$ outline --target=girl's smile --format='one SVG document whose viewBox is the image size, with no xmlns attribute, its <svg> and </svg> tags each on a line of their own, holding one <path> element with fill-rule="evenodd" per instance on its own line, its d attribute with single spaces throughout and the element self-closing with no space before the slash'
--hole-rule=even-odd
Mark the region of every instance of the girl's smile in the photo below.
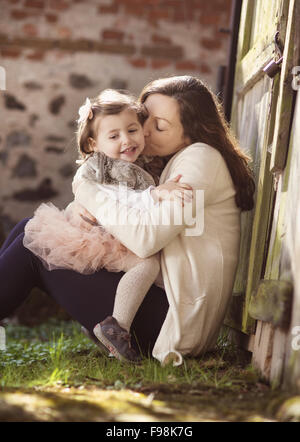
<svg viewBox="0 0 300 442">
<path fill-rule="evenodd" d="M 134 146 L 127 148 L 120 153 L 131 154 L 137 149 L 137 146 Z"/>
</svg>

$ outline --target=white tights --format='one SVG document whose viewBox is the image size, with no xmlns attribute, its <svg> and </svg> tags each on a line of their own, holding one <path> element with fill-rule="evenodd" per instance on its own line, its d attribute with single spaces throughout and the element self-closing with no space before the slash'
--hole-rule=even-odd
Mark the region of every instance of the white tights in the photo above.
<svg viewBox="0 0 300 442">
<path fill-rule="evenodd" d="M 160 268 L 159 255 L 157 254 L 148 258 L 142 259 L 137 257 L 136 264 L 131 267 L 123 276 L 119 282 L 117 289 L 113 312 L 113 317 L 117 320 L 121 327 L 129 331 L 133 320 L 138 309 L 151 286 L 155 281 L 159 273 Z"/>
</svg>

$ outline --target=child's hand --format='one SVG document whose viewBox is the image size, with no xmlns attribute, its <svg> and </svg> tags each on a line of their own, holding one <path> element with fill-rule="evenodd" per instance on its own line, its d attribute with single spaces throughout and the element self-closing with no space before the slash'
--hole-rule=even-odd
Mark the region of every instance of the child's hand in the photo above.
<svg viewBox="0 0 300 442">
<path fill-rule="evenodd" d="M 191 186 L 185 183 L 178 183 L 182 175 L 178 175 L 173 179 L 169 180 L 165 183 L 156 187 L 156 188 L 151 190 L 151 195 L 155 202 L 158 202 L 164 200 L 173 200 L 178 197 L 181 201 L 183 207 L 185 201 L 190 202 L 193 196 L 192 191 L 193 190 Z"/>
</svg>

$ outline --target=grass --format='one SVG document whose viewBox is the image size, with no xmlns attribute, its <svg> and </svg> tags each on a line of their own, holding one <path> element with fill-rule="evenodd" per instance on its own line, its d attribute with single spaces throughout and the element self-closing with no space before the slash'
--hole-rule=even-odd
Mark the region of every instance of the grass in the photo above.
<svg viewBox="0 0 300 442">
<path fill-rule="evenodd" d="M 0 387 L 28 387 L 59 384 L 67 386 L 75 386 L 91 384 L 107 389 L 112 388 L 116 389 L 127 388 L 140 389 L 155 385 L 167 384 L 169 388 L 176 389 L 183 385 L 193 387 L 200 384 L 207 387 L 222 388 L 240 388 L 242 384 L 256 377 L 251 368 L 244 370 L 241 378 L 241 365 L 231 363 L 237 349 L 227 346 L 223 335 L 219 339 L 217 352 L 202 359 L 186 359 L 183 365 L 178 367 L 168 366 L 162 368 L 159 362 L 151 358 L 144 358 L 140 366 L 124 363 L 101 354 L 97 346 L 82 333 L 78 324 L 71 321 L 60 322 L 55 320 L 51 320 L 46 323 L 33 328 L 24 326 L 8 325 L 6 329 L 6 351 L 0 351 Z M 229 353 L 231 361 L 228 360 Z"/>
</svg>

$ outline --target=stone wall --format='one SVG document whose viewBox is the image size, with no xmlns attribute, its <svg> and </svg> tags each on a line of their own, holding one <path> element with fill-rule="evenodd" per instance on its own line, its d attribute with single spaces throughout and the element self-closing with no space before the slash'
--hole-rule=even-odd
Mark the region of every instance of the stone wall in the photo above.
<svg viewBox="0 0 300 442">
<path fill-rule="evenodd" d="M 0 0 L 0 66 L 4 67 L 6 74 L 6 90 L 0 91 L 0 215 L 6 233 L 19 220 L 32 214 L 34 209 L 43 201 L 50 201 L 62 208 L 72 199 L 71 180 L 76 168 L 75 161 L 77 156 L 74 138 L 74 124 L 79 107 L 85 100 L 86 96 L 92 97 L 107 87 L 126 88 L 137 94 L 148 81 L 161 76 L 191 74 L 203 78 L 215 91 L 218 67 L 227 62 L 229 36 L 219 30 L 229 27 L 231 0 L 27 0 Z"/>
</svg>

